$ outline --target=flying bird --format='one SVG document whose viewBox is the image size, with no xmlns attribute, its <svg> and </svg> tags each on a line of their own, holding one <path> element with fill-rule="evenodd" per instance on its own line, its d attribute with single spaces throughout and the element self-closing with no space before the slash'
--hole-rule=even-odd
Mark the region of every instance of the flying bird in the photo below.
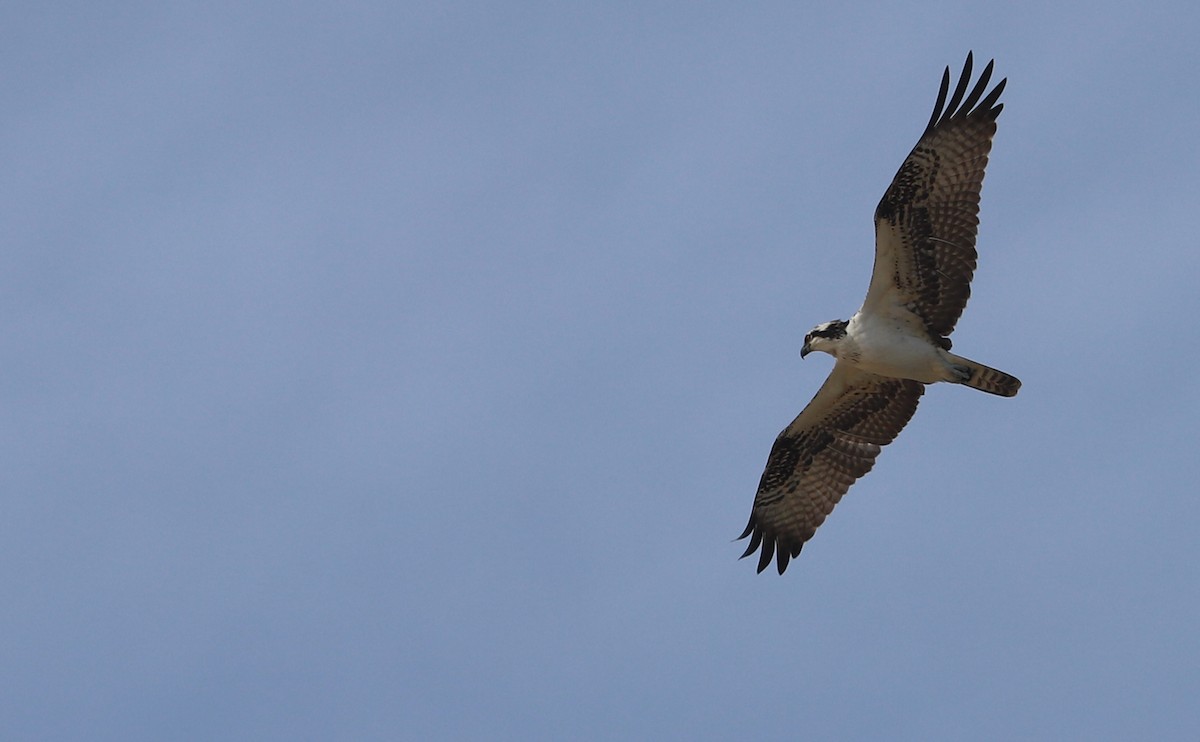
<svg viewBox="0 0 1200 742">
<path fill-rule="evenodd" d="M 929 124 L 891 182 L 875 211 L 876 243 L 873 273 L 863 306 L 849 319 L 820 323 L 805 336 L 800 356 L 821 350 L 837 359 L 831 372 L 811 402 L 776 438 L 760 481 L 749 522 L 740 539 L 751 538 L 743 558 L 761 548 L 757 569 L 761 573 L 774 558 L 781 575 L 852 484 L 871 469 L 882 447 L 893 441 L 911 418 L 928 383 L 951 382 L 1005 397 L 1015 396 L 1022 382 L 1013 376 L 950 352 L 950 336 L 967 302 L 977 259 L 976 242 L 980 193 L 1006 79 L 987 91 L 994 64 L 990 61 L 968 93 L 973 57 L 968 54 L 961 76 L 950 96 L 950 69 L 946 67 Z"/>
</svg>

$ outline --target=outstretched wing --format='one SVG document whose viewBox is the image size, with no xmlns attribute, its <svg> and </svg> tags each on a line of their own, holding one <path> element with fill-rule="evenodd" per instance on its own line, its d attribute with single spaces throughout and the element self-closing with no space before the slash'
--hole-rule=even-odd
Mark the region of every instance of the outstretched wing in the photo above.
<svg viewBox="0 0 1200 742">
<path fill-rule="evenodd" d="M 740 538 L 752 538 L 743 558 L 762 546 L 757 571 L 762 572 L 776 554 L 778 572 L 782 575 L 791 558 L 795 558 L 852 484 L 871 469 L 882 447 L 892 441 L 912 417 L 925 386 L 916 381 L 876 376 L 839 361 L 812 401 L 776 439 L 760 482 L 748 526 Z"/>
<path fill-rule="evenodd" d="M 967 93 L 973 59 L 969 53 L 962 74 L 948 103 L 950 72 L 946 67 L 934 110 L 926 130 L 895 176 L 876 209 L 876 254 L 872 279 L 862 312 L 888 314 L 902 308 L 919 316 L 935 339 L 951 333 L 967 302 L 977 258 L 976 242 L 981 185 L 1002 104 L 996 103 L 1007 81 L 1003 79 L 984 97 L 994 64 L 989 62 L 974 87 Z"/>
</svg>

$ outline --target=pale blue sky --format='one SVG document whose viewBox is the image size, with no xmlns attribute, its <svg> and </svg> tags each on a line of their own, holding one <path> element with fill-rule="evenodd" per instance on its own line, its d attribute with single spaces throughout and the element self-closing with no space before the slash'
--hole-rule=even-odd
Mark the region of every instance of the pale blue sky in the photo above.
<svg viewBox="0 0 1200 742">
<path fill-rule="evenodd" d="M 1200 729 L 1200 555 L 1195 477 L 1200 249 L 1196 239 L 1200 12 L 1193 3 L 876 3 L 823 10 L 802 3 L 424 4 L 10 3 L 1 12 L 3 194 L 0 581 L 0 738 L 109 740 L 482 739 L 1196 739 Z M 1012 401 L 940 385 L 782 578 L 738 559 L 741 533 L 772 439 L 820 386 L 831 359 L 797 357 L 805 330 L 856 310 L 870 277 L 873 206 L 928 119 L 943 66 L 957 70 L 970 49 L 1010 79 L 984 191 L 975 293 L 955 336 L 956 350 L 1020 376 L 1025 387 Z"/>
</svg>

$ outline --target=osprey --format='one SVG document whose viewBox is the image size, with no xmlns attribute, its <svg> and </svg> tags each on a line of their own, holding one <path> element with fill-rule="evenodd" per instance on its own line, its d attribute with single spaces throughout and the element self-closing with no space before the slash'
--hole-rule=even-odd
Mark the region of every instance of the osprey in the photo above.
<svg viewBox="0 0 1200 742">
<path fill-rule="evenodd" d="M 815 397 L 776 439 L 760 481 L 749 522 L 741 538 L 751 537 L 743 558 L 761 548 L 757 569 L 761 573 L 775 556 L 780 575 L 856 479 L 869 472 L 882 447 L 892 441 L 911 418 L 927 383 L 952 382 L 1009 398 L 1017 393 L 1021 382 L 1013 376 L 950 352 L 950 335 L 967 302 L 977 258 L 975 246 L 981 186 L 1001 105 L 997 102 L 1007 81 L 1003 79 L 985 95 L 994 65 L 990 61 L 968 94 L 973 55 L 968 54 L 963 71 L 947 103 L 951 74 L 947 66 L 930 121 L 875 210 L 876 246 L 872 279 L 861 309 L 849 319 L 821 323 L 805 336 L 800 357 L 819 350 L 835 357 L 835 366 Z"/>
</svg>

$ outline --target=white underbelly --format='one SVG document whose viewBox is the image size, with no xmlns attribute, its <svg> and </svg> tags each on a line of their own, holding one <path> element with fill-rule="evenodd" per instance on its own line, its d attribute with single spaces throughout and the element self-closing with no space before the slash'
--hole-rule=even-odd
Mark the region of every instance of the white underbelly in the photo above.
<svg viewBox="0 0 1200 742">
<path fill-rule="evenodd" d="M 911 379 L 927 383 L 946 380 L 946 363 L 943 359 L 941 349 L 921 335 L 914 335 L 907 326 L 876 322 L 870 323 L 858 321 L 857 315 L 851 322 L 847 332 L 855 341 L 845 360 L 865 371 L 884 376 Z"/>
</svg>

